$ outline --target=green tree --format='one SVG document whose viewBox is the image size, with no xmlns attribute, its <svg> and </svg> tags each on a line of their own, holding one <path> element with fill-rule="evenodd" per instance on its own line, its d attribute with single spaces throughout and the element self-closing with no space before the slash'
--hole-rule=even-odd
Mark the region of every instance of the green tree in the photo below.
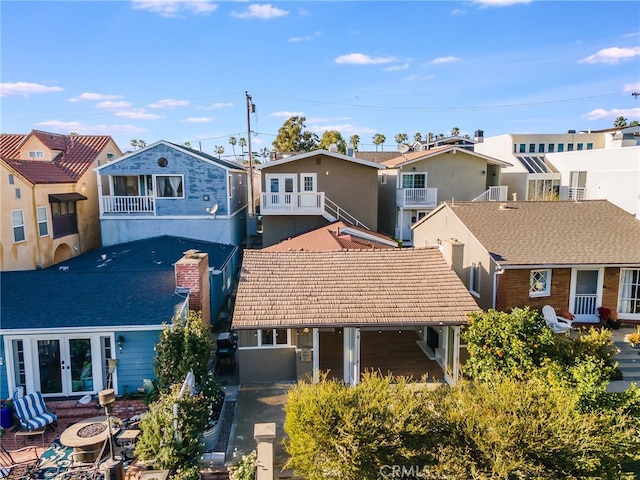
<svg viewBox="0 0 640 480">
<path fill-rule="evenodd" d="M 329 150 L 331 144 L 336 144 L 339 153 L 346 154 L 346 143 L 342 136 L 340 132 L 336 130 L 332 130 L 324 132 L 318 144 L 318 149 L 322 149 Z"/>
<path fill-rule="evenodd" d="M 235 159 L 236 156 L 235 147 L 237 143 L 237 140 L 235 136 L 230 136 L 228 142 L 229 140 L 229 143 L 232 147 L 233 154 Z"/>
<path fill-rule="evenodd" d="M 355 134 L 351 136 L 349 141 L 352 144 L 355 151 L 358 151 L 359 143 L 360 143 L 360 139 L 359 135 Z"/>
<path fill-rule="evenodd" d="M 246 150 L 244 150 L 247 145 L 247 142 L 245 138 L 244 137 L 240 137 L 238 140 L 238 145 L 241 147 L 242 157 L 244 160 L 245 151 Z"/>
<path fill-rule="evenodd" d="M 316 134 L 305 130 L 305 126 L 306 117 L 302 116 L 293 116 L 286 120 L 283 125 L 278 131 L 277 137 L 272 144 L 274 151 L 281 152 L 308 152 L 316 149 L 319 140 Z"/>
<path fill-rule="evenodd" d="M 615 119 L 614 124 L 613 126 L 616 128 L 623 128 L 627 126 L 627 120 L 625 117 L 621 116 L 620 116 Z"/>
<path fill-rule="evenodd" d="M 426 136 L 426 139 L 429 143 L 433 141 L 434 139 L 434 134 L 432 132 L 428 132 Z"/>
<path fill-rule="evenodd" d="M 192 148 L 191 142 L 187 141 L 186 140 L 183 144 L 184 146 L 188 148 Z"/>
<path fill-rule="evenodd" d="M 414 141 L 418 142 L 422 141 L 422 136 L 420 132 L 416 132 L 414 135 Z"/>
<path fill-rule="evenodd" d="M 145 141 L 141 139 L 132 139 L 130 142 L 130 144 L 134 149 L 135 150 L 143 148 L 146 146 L 146 141 Z"/>
<path fill-rule="evenodd" d="M 377 133 L 373 135 L 373 143 L 376 147 L 376 151 L 378 151 L 378 146 L 381 146 L 383 152 L 383 147 L 385 140 L 386 142 L 386 137 L 381 134 Z"/>
<path fill-rule="evenodd" d="M 470 357 L 464 365 L 463 371 L 466 375 L 479 380 L 489 380 L 497 373 L 520 379 L 524 378 L 534 370 L 556 355 L 553 332 L 545 326 L 545 322 L 536 311 L 526 307 L 513 309 L 511 313 L 502 312 L 491 309 L 485 312 L 472 314 L 468 326 L 462 330 L 461 336 L 466 343 Z"/>
<path fill-rule="evenodd" d="M 407 141 L 408 137 L 409 136 L 405 133 L 398 133 L 400 134 L 396 134 L 395 139 L 396 143 L 399 145 Z"/>
<path fill-rule="evenodd" d="M 457 127 L 453 127 L 451 131 L 451 136 L 458 136 L 460 132 L 459 128 Z"/>
<path fill-rule="evenodd" d="M 634 120 L 629 123 L 629 126 L 638 126 L 640 125 L 640 121 L 638 120 Z"/>
</svg>

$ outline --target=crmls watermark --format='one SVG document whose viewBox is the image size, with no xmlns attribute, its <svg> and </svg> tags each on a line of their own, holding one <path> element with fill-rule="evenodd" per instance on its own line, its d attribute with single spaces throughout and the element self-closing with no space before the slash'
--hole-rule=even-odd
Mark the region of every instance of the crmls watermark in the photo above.
<svg viewBox="0 0 640 480">
<path fill-rule="evenodd" d="M 384 465 L 380 467 L 379 472 L 382 479 L 397 479 L 401 478 L 410 479 L 415 479 L 426 478 L 426 474 L 427 466 L 411 465 Z"/>
</svg>

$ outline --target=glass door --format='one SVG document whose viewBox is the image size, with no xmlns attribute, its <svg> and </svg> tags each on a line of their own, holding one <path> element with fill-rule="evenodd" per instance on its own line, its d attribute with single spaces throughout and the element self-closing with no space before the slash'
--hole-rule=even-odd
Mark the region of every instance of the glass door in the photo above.
<svg viewBox="0 0 640 480">
<path fill-rule="evenodd" d="M 94 342 L 92 338 L 83 337 L 75 338 L 64 337 L 56 339 L 36 339 L 37 372 L 36 377 L 40 383 L 35 387 L 45 395 L 53 396 L 58 395 L 76 395 L 94 391 L 94 360 L 95 352 L 99 352 L 98 341 Z"/>
<path fill-rule="evenodd" d="M 60 340 L 37 340 L 37 347 L 38 363 L 39 371 L 40 391 L 44 394 L 62 394 L 63 390 L 62 373 L 65 367 L 63 359 L 62 361 Z"/>
</svg>

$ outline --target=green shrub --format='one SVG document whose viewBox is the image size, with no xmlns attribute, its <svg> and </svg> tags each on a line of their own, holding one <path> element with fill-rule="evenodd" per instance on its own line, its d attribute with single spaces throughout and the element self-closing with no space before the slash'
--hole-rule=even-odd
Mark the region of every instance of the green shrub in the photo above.
<svg viewBox="0 0 640 480">
<path fill-rule="evenodd" d="M 230 480 L 255 480 L 256 476 L 257 462 L 257 452 L 254 450 L 247 455 L 244 455 L 234 464 L 229 467 L 229 476 Z M 234 456 L 238 453 L 234 452 Z"/>
</svg>

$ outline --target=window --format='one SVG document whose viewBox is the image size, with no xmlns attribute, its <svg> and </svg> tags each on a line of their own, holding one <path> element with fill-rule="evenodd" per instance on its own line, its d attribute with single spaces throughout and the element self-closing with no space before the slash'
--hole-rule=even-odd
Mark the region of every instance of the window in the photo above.
<svg viewBox="0 0 640 480">
<path fill-rule="evenodd" d="M 233 191 L 232 176 L 229 174 L 227 178 L 228 180 L 228 196 L 231 197 L 233 196 Z"/>
<path fill-rule="evenodd" d="M 551 269 L 545 269 L 543 270 L 532 270 L 530 273 L 530 281 L 529 296 L 532 297 L 550 296 L 551 274 Z"/>
<path fill-rule="evenodd" d="M 260 330 L 260 346 L 269 346 L 288 345 L 288 329 L 270 329 L 268 330 Z"/>
<path fill-rule="evenodd" d="M 567 151 L 573 151 L 574 149 L 574 144 L 572 143 L 568 143 L 567 146 Z"/>
<path fill-rule="evenodd" d="M 582 143 L 578 143 L 577 146 L 577 150 L 583 150 L 584 144 Z"/>
<path fill-rule="evenodd" d="M 184 198 L 183 187 L 183 176 L 156 176 L 157 196 L 163 198 Z"/>
<path fill-rule="evenodd" d="M 40 237 L 47 236 L 49 235 L 48 228 L 47 215 L 47 211 L 46 207 L 38 207 L 37 210 L 38 232 Z"/>
<path fill-rule="evenodd" d="M 28 158 L 31 159 L 43 159 L 44 157 L 44 152 L 42 151 L 28 151 Z"/>
<path fill-rule="evenodd" d="M 538 146 L 538 153 L 544 153 L 545 151 L 545 145 L 544 143 L 540 143 Z"/>
<path fill-rule="evenodd" d="M 589 142 L 588 144 L 587 142 L 587 150 L 589 150 L 593 149 L 593 143 Z"/>
<path fill-rule="evenodd" d="M 619 301 L 619 312 L 627 314 L 636 314 L 640 315 L 640 269 L 621 269 L 620 274 Z"/>
<path fill-rule="evenodd" d="M 74 201 L 68 201 L 66 202 L 51 202 L 53 238 L 58 238 L 69 235 L 78 233 L 76 210 L 76 205 Z"/>
<path fill-rule="evenodd" d="M 24 221 L 23 210 L 12 210 L 11 214 L 12 218 L 12 222 L 14 238 L 14 242 L 16 243 L 24 241 L 26 239 L 25 234 Z"/>
<path fill-rule="evenodd" d="M 469 291 L 475 296 L 479 296 L 480 269 L 480 263 L 476 264 L 477 263 L 472 263 L 470 268 Z"/>
<path fill-rule="evenodd" d="M 555 144 L 551 143 L 549 144 L 548 145 L 548 151 L 549 153 L 553 153 L 555 150 Z"/>
<path fill-rule="evenodd" d="M 302 191 L 305 192 L 315 192 L 316 190 L 316 174 L 301 174 L 302 180 Z"/>
<path fill-rule="evenodd" d="M 115 153 L 106 153 L 106 158 L 107 162 L 111 161 L 115 159 Z"/>
<path fill-rule="evenodd" d="M 535 153 L 535 144 L 531 143 L 533 144 L 529 144 L 529 153 Z"/>
<path fill-rule="evenodd" d="M 564 152 L 564 145 L 563 143 L 559 143 L 558 146 L 558 152 Z"/>
<path fill-rule="evenodd" d="M 16 188 L 15 191 L 15 197 L 16 199 L 20 199 L 21 197 L 21 192 L 19 188 Z"/>
<path fill-rule="evenodd" d="M 536 200 L 540 201 L 554 200 L 558 199 L 560 184 L 560 180 L 544 179 L 538 179 L 534 180 L 529 180 L 528 193 L 527 200 L 532 201 Z"/>
<path fill-rule="evenodd" d="M 526 153 L 526 145 L 524 143 L 520 143 L 522 144 L 519 144 L 519 152 L 522 153 Z"/>
<path fill-rule="evenodd" d="M 403 182 L 402 188 L 426 188 L 426 174 L 422 173 L 417 174 L 403 174 L 402 182 Z"/>
<path fill-rule="evenodd" d="M 13 174 L 9 174 L 8 176 L 8 180 L 9 184 L 13 185 L 14 183 L 14 176 Z"/>
</svg>

